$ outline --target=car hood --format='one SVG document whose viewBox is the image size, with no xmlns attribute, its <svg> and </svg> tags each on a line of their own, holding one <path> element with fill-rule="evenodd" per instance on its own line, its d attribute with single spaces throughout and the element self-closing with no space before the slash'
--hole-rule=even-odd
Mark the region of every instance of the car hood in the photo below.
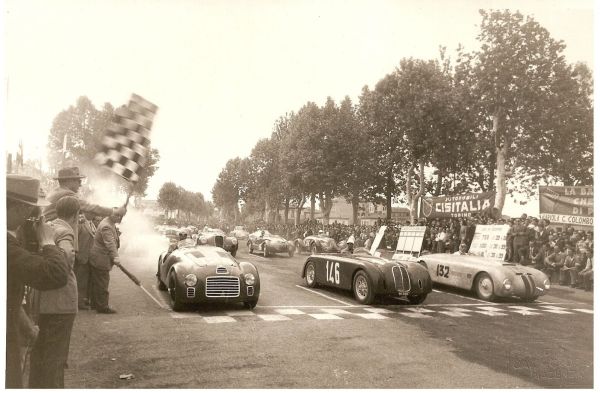
<svg viewBox="0 0 600 393">
<path fill-rule="evenodd" d="M 512 266 L 521 268 L 524 266 L 517 265 L 513 263 L 485 257 L 473 255 L 464 255 L 442 254 L 429 254 L 425 255 L 421 255 L 420 259 L 424 260 L 426 262 L 430 261 L 435 262 L 443 263 L 454 262 L 476 264 L 481 266 L 490 267 L 499 267 L 503 266 L 507 267 Z"/>
</svg>

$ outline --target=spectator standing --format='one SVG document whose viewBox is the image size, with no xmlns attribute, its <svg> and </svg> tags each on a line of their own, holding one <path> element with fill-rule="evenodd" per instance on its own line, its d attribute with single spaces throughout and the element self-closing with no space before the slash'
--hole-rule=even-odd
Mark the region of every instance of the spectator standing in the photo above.
<svg viewBox="0 0 600 393">
<path fill-rule="evenodd" d="M 56 202 L 56 210 L 57 218 L 49 224 L 55 229 L 54 243 L 65 252 L 69 267 L 69 271 L 66 286 L 51 290 L 38 292 L 39 298 L 39 335 L 31 354 L 31 366 L 29 378 L 29 388 L 64 388 L 64 370 L 67 364 L 72 329 L 78 307 L 77 281 L 73 269 L 75 261 L 75 233 L 77 229 L 79 217 L 79 202 L 75 196 L 65 196 Z"/>
<path fill-rule="evenodd" d="M 23 225 L 36 206 L 40 207 L 47 206 L 48 202 L 39 198 L 39 180 L 28 176 L 14 175 L 7 175 L 6 180 L 7 204 L 7 268 L 6 272 L 7 296 L 5 388 L 19 388 L 23 387 L 21 361 L 21 332 L 19 328 L 19 324 L 25 285 L 40 290 L 56 289 L 64 286 L 67 282 L 68 268 L 66 258 L 62 252 L 54 243 L 54 233 L 51 227 L 41 221 L 35 225 L 35 231 L 40 250 L 39 255 L 28 252 L 17 239 L 16 234 L 19 227 Z"/>
<path fill-rule="evenodd" d="M 92 220 L 94 218 L 93 214 L 87 213 L 87 218 L 85 214 L 80 214 L 80 218 L 78 224 L 78 250 L 75 261 L 75 272 L 77 280 L 78 294 L 78 308 L 82 310 L 89 309 L 90 301 L 89 289 L 90 273 L 89 256 L 96 230 L 96 227 Z"/>
<path fill-rule="evenodd" d="M 117 312 L 109 306 L 109 289 L 110 271 L 113 265 L 119 265 L 120 261 L 118 251 L 119 238 L 115 224 L 121 222 L 122 216 L 116 213 L 103 219 L 98 226 L 96 232 L 90 254 L 90 261 L 92 285 L 92 308 L 95 308 L 98 313 L 112 314 Z"/>
<path fill-rule="evenodd" d="M 576 285 L 578 274 L 576 263 L 576 261 L 572 247 L 568 247 L 567 251 L 565 256 L 563 265 L 560 270 L 559 285 L 569 285 L 574 288 Z"/>
<path fill-rule="evenodd" d="M 521 255 L 522 257 L 521 249 L 527 247 L 529 239 L 528 229 L 525 222 L 523 218 L 515 220 L 517 221 L 513 226 L 513 251 L 512 255 L 513 259 L 513 262 L 520 263 Z"/>
</svg>

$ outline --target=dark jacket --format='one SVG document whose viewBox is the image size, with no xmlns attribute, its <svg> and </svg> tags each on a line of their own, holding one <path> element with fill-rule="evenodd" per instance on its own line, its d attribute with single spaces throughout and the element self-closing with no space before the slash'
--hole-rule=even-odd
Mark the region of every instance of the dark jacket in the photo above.
<svg viewBox="0 0 600 393">
<path fill-rule="evenodd" d="M 77 264 L 82 265 L 87 264 L 89 260 L 91 250 L 93 243 L 96 230 L 95 225 L 90 221 L 86 219 L 78 224 L 78 252 L 76 258 Z"/>
<path fill-rule="evenodd" d="M 80 211 L 83 212 L 93 213 L 98 216 L 105 217 L 111 215 L 113 210 L 112 208 L 104 207 L 94 204 L 89 203 L 79 198 L 77 194 L 71 190 L 63 187 L 58 187 L 57 189 L 53 190 L 47 198 L 46 198 L 51 204 L 45 208 L 43 214 L 48 222 L 57 218 L 56 209 L 56 202 L 61 198 L 65 196 L 73 196 L 79 199 L 80 207 Z"/>
<path fill-rule="evenodd" d="M 115 258 L 118 257 L 118 246 L 119 240 L 117 230 L 114 223 L 107 217 L 101 221 L 97 228 L 90 254 L 90 263 L 94 268 L 102 270 L 111 270 Z"/>
<path fill-rule="evenodd" d="M 21 342 L 19 327 L 19 314 L 23 298 L 25 285 L 40 290 L 47 290 L 61 288 L 66 284 L 69 270 L 65 254 L 56 246 L 52 245 L 44 246 L 40 255 L 31 253 L 24 249 L 16 238 L 8 233 L 7 238 L 7 294 L 6 347 L 6 388 L 17 388 L 22 386 L 21 363 L 20 351 Z"/>
</svg>

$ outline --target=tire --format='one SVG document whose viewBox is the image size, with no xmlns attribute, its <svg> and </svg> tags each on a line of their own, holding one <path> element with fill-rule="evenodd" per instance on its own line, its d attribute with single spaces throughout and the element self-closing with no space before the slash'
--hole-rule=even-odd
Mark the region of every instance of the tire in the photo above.
<svg viewBox="0 0 600 393">
<path fill-rule="evenodd" d="M 475 280 L 474 286 L 475 292 L 481 300 L 491 301 L 495 298 L 494 291 L 494 287 L 493 282 L 490 276 L 487 273 L 483 272 L 478 274 Z"/>
<path fill-rule="evenodd" d="M 169 300 L 173 311 L 181 311 L 184 307 L 183 303 L 180 302 L 177 298 L 177 292 L 176 279 L 175 274 L 173 269 L 169 274 L 168 278 L 168 282 Z"/>
<path fill-rule="evenodd" d="M 317 286 L 316 277 L 316 268 L 314 262 L 313 263 L 312 261 L 307 263 L 305 270 L 305 281 L 307 286 L 311 288 L 315 288 Z"/>
<path fill-rule="evenodd" d="M 534 297 L 522 298 L 523 301 L 528 302 L 533 302 L 537 300 L 539 296 L 532 296 Z"/>
<path fill-rule="evenodd" d="M 427 297 L 427 294 L 421 294 L 417 295 L 407 296 L 409 303 L 409 304 L 414 305 L 420 304 L 424 302 Z"/>
<path fill-rule="evenodd" d="M 267 258 L 269 255 L 268 249 L 266 244 L 264 244 L 263 247 L 263 257 Z"/>
<path fill-rule="evenodd" d="M 156 277 L 157 277 L 157 286 L 160 291 L 164 291 L 167 290 L 167 286 L 164 284 L 160 278 L 160 260 L 158 265 Z"/>
<path fill-rule="evenodd" d="M 253 252 L 253 247 L 252 242 L 249 241 L 247 244 L 248 244 L 249 254 L 252 254 Z"/>
<path fill-rule="evenodd" d="M 288 250 L 288 254 L 290 258 L 294 256 L 294 248 L 289 248 Z"/>
<path fill-rule="evenodd" d="M 295 251 L 297 254 L 301 254 L 302 250 L 298 241 L 297 243 L 296 241 L 295 246 Z"/>
<path fill-rule="evenodd" d="M 353 287 L 352 287 L 355 299 L 360 303 L 367 305 L 372 303 L 375 297 L 374 290 L 373 286 L 369 277 L 364 271 L 360 270 L 355 274 L 353 282 Z"/>
<path fill-rule="evenodd" d="M 311 254 L 317 254 L 318 252 L 318 251 L 316 243 L 312 243 L 311 248 Z"/>
<path fill-rule="evenodd" d="M 256 306 L 257 305 L 257 301 L 247 301 L 245 302 L 244 303 L 244 307 L 245 307 L 249 309 L 254 309 Z"/>
</svg>

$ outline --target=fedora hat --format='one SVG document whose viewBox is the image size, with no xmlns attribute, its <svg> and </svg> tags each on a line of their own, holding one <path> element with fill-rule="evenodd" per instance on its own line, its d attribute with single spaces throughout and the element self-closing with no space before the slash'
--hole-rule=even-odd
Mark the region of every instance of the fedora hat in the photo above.
<svg viewBox="0 0 600 393">
<path fill-rule="evenodd" d="M 6 179 L 7 200 L 8 199 L 19 201 L 30 205 L 43 207 L 51 204 L 40 196 L 40 184 L 39 180 L 28 176 L 9 174 Z"/>
<path fill-rule="evenodd" d="M 58 172 L 58 176 L 54 178 L 54 180 L 69 179 L 81 179 L 87 177 L 85 176 L 80 174 L 79 169 L 78 167 L 67 167 L 65 168 L 61 168 Z"/>
</svg>

